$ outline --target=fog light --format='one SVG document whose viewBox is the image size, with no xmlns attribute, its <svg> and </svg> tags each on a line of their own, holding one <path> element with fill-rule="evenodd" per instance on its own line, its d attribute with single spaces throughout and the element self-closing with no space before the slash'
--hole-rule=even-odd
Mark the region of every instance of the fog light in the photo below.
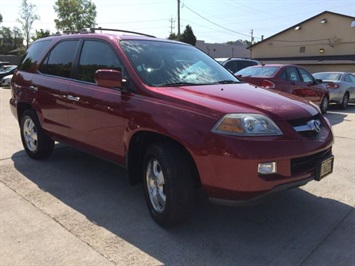
<svg viewBox="0 0 355 266">
<path fill-rule="evenodd" d="M 269 162 L 265 163 L 260 163 L 258 166 L 258 173 L 261 174 L 272 174 L 276 173 L 276 162 Z"/>
</svg>

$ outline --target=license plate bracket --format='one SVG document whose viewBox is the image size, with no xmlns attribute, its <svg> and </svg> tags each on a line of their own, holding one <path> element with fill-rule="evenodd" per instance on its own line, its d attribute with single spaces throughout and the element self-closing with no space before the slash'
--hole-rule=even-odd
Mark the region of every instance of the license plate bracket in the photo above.
<svg viewBox="0 0 355 266">
<path fill-rule="evenodd" d="M 326 159 L 318 161 L 316 165 L 316 173 L 315 180 L 319 181 L 325 177 L 333 172 L 334 158 L 334 156 L 331 156 L 327 158 Z"/>
</svg>

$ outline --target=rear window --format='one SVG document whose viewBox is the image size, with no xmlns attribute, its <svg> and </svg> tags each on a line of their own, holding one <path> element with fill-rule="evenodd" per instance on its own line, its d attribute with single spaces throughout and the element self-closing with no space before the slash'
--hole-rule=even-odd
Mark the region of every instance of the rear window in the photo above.
<svg viewBox="0 0 355 266">
<path fill-rule="evenodd" d="M 278 71 L 279 67 L 273 66 L 262 66 L 260 67 L 251 67 L 245 68 L 237 72 L 236 75 L 240 75 L 244 77 L 270 77 L 274 76 L 277 71 Z"/>
<path fill-rule="evenodd" d="M 341 76 L 341 74 L 339 73 L 316 73 L 313 75 L 316 79 L 329 80 L 335 81 L 340 80 Z"/>
</svg>

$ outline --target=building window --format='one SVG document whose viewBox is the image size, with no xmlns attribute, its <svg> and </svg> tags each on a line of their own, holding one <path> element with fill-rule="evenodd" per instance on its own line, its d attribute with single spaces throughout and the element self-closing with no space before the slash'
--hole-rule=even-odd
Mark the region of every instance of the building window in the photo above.
<svg viewBox="0 0 355 266">
<path fill-rule="evenodd" d="M 305 47 L 300 47 L 300 53 L 305 53 L 306 49 Z"/>
</svg>

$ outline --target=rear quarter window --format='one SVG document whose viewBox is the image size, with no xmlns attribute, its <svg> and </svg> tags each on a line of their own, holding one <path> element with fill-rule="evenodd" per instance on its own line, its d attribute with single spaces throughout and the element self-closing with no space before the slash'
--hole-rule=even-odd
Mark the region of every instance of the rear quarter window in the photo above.
<svg viewBox="0 0 355 266">
<path fill-rule="evenodd" d="M 40 61 L 40 55 L 48 48 L 51 43 L 51 40 L 46 40 L 42 41 L 34 42 L 28 49 L 22 59 L 20 64 L 19 65 L 18 69 L 23 71 L 30 72 L 34 69 L 32 69 L 37 63 L 39 59 Z"/>
</svg>

